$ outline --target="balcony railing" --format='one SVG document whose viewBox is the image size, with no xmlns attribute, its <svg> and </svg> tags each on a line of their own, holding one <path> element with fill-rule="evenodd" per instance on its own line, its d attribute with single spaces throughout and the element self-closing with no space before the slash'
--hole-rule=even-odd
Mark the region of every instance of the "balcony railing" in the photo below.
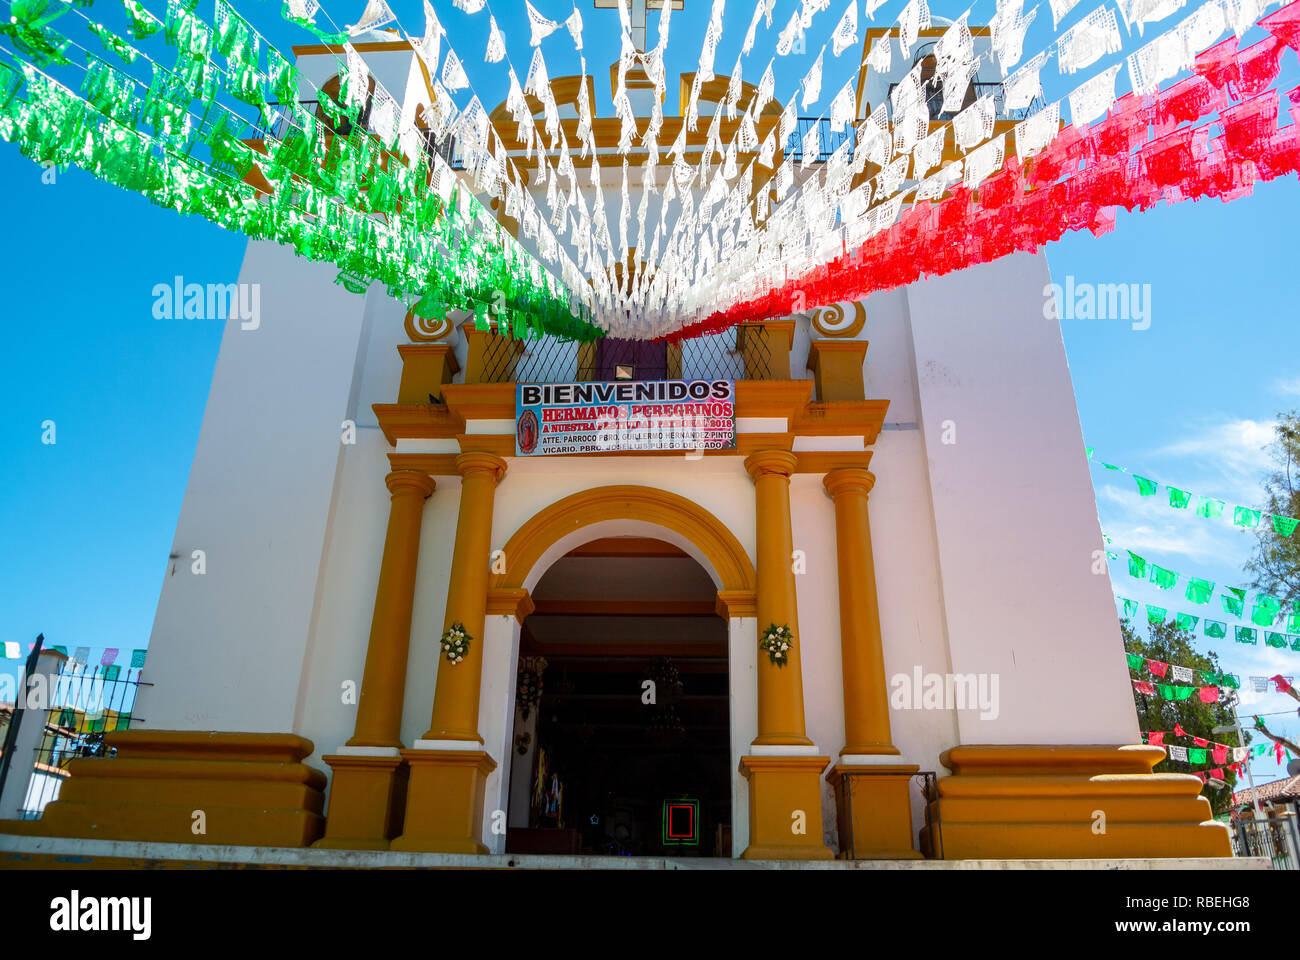
<svg viewBox="0 0 1300 960">
<path fill-rule="evenodd" d="M 597 381 L 622 379 L 645 380 L 705 379 L 734 380 L 763 380 L 788 379 L 788 363 L 784 340 L 764 326 L 741 326 L 718 334 L 690 339 L 677 344 L 634 344 L 629 341 L 608 340 L 585 344 L 562 341 L 549 336 L 534 340 L 515 340 L 495 335 L 483 336 L 480 348 L 471 336 L 470 349 L 482 349 L 482 366 L 470 363 L 467 382 L 492 383 L 524 382 L 529 383 Z M 476 377 L 470 371 L 481 370 Z"/>
</svg>

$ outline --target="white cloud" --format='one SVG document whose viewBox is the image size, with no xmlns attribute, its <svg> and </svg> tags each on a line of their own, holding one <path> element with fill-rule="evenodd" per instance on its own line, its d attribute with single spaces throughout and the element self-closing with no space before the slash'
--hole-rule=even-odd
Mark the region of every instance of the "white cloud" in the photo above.
<svg viewBox="0 0 1300 960">
<path fill-rule="evenodd" d="M 1289 395 L 1300 396 L 1300 378 L 1296 378 L 1288 380 L 1280 378 L 1274 381 L 1273 388 L 1275 392 L 1285 395 Z"/>
<path fill-rule="evenodd" d="M 1262 480 L 1274 467 L 1267 448 L 1275 439 L 1276 420 L 1262 421 L 1239 419 L 1206 426 L 1191 436 L 1155 450 L 1152 455 L 1159 458 L 1195 458 L 1196 472 L 1212 478 L 1217 472 L 1226 483 L 1222 489 L 1195 489 L 1194 493 L 1223 498 L 1231 504 L 1253 505 L 1262 499 Z"/>
</svg>

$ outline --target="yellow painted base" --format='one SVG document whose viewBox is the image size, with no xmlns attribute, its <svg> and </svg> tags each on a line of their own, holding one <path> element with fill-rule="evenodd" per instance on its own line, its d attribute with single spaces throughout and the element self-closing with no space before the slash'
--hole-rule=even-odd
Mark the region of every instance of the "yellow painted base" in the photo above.
<svg viewBox="0 0 1300 960">
<path fill-rule="evenodd" d="M 741 855 L 741 859 L 834 859 L 834 854 L 823 842 L 821 775 L 831 761 L 826 756 L 743 756 L 740 763 L 740 772 L 748 779 L 750 844 Z"/>
<path fill-rule="evenodd" d="M 115 758 L 87 758 L 72 760 L 58 800 L 48 805 L 28 833 L 42 835 L 117 840 L 297 847 L 308 846 L 322 834 L 325 774 L 300 762 L 314 750 L 311 741 L 289 734 L 272 734 L 134 730 L 109 733 L 105 742 L 118 751 Z"/>
<path fill-rule="evenodd" d="M 486 854 L 490 852 L 481 842 L 484 798 L 486 778 L 497 765 L 484 751 L 403 750 L 402 755 L 409 765 L 410 772 L 402 834 L 391 842 L 392 850 L 472 854 Z"/>
<path fill-rule="evenodd" d="M 901 764 L 862 766 L 836 764 L 826 778 L 836 792 L 841 859 L 879 860 L 920 859 L 923 855 L 914 848 L 911 803 L 912 774 L 920 770 L 918 766 Z"/>
<path fill-rule="evenodd" d="M 922 844 L 947 859 L 1010 858 L 1080 859 L 1196 857 L 1231 857 L 1232 853 L 1228 827 L 1213 820 L 1209 801 L 1200 796 L 1201 781 L 1187 774 L 1150 774 L 1151 768 L 1165 756 L 1161 748 L 1142 745 L 1114 746 L 962 745 L 944 753 L 940 760 L 953 774 L 938 781 L 937 796 L 931 801 L 931 821 L 938 824 L 923 831 Z"/>
<path fill-rule="evenodd" d="M 348 755 L 329 755 L 321 758 L 333 771 L 329 792 L 329 803 L 325 825 L 325 836 L 315 843 L 315 847 L 340 849 L 389 849 L 390 841 L 402 828 L 408 769 L 403 758 Z"/>
</svg>

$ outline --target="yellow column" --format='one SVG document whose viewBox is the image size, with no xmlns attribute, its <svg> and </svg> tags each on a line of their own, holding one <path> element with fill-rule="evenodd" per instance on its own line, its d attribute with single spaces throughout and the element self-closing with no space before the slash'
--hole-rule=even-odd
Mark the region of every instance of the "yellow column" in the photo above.
<svg viewBox="0 0 1300 960">
<path fill-rule="evenodd" d="M 485 779 L 497 765 L 487 753 L 475 747 L 483 743 L 477 727 L 491 549 L 491 533 L 496 485 L 507 470 L 505 460 L 484 452 L 467 452 L 457 457 L 457 467 L 463 481 L 451 572 L 449 577 L 444 629 L 459 621 L 471 638 L 469 649 L 461 662 L 453 665 L 444 658 L 439 663 L 430 729 L 413 749 L 401 751 L 411 770 L 402 833 L 392 841 L 391 849 L 456 853 L 488 853 L 481 841 Z"/>
<path fill-rule="evenodd" d="M 387 475 L 386 482 L 391 495 L 390 512 L 353 737 L 348 742 L 349 746 L 400 747 L 400 725 L 404 693 L 415 585 L 424 502 L 435 490 L 435 481 L 424 473 L 413 470 L 396 470 Z"/>
<path fill-rule="evenodd" d="M 802 642 L 798 625 L 789 496 L 789 479 L 796 462 L 794 455 L 786 451 L 771 450 L 754 453 L 744 461 L 756 489 L 757 611 L 759 635 L 771 624 L 788 626 L 796 638 L 784 668 L 771 664 L 765 651 L 759 653 L 758 688 L 758 735 L 753 742 L 760 745 L 781 744 L 812 745 L 805 732 L 800 648 Z"/>
<path fill-rule="evenodd" d="M 911 777 L 920 767 L 902 763 L 892 742 L 876 581 L 867 502 L 876 478 L 862 468 L 843 468 L 830 471 L 822 482 L 835 507 L 845 731 L 846 744 L 828 778 L 835 790 L 838 808 L 841 857 L 861 859 L 909 859 L 921 856 L 912 848 Z"/>
<path fill-rule="evenodd" d="M 788 626 L 795 637 L 786 666 L 772 665 L 765 650 L 758 651 L 757 682 L 758 734 L 739 767 L 749 782 L 749 844 L 741 857 L 747 859 L 825 859 L 833 856 L 822 840 L 821 775 L 830 758 L 820 756 L 805 731 L 801 662 L 802 637 L 798 625 L 789 494 L 789 481 L 797 460 L 788 450 L 756 451 L 744 463 L 755 484 L 757 575 L 756 613 L 759 634 L 771 624 Z"/>
<path fill-rule="evenodd" d="M 386 848 L 400 823 L 406 770 L 400 755 L 400 725 L 403 706 L 416 575 L 424 502 L 435 490 L 435 480 L 420 471 L 400 470 L 389 473 L 385 480 L 392 499 L 353 736 L 337 754 L 322 757 L 333 771 L 324 837 L 315 845 L 334 848 Z"/>
<path fill-rule="evenodd" d="M 835 506 L 846 744 L 840 755 L 899 754 L 899 750 L 892 744 L 875 572 L 869 524 L 868 497 L 876 479 L 873 474 L 862 468 L 843 468 L 829 472 L 822 481 Z"/>
<path fill-rule="evenodd" d="M 423 735 L 426 740 L 482 740 L 477 730 L 483 644 L 491 554 L 491 534 L 496 486 L 506 470 L 506 461 L 494 455 L 480 452 L 460 454 L 455 462 L 462 477 L 462 490 L 452 566 L 448 584 L 444 631 L 457 621 L 463 624 L 471 639 L 469 651 L 461 662 L 453 665 L 445 660 L 440 660 L 430 729 Z"/>
</svg>

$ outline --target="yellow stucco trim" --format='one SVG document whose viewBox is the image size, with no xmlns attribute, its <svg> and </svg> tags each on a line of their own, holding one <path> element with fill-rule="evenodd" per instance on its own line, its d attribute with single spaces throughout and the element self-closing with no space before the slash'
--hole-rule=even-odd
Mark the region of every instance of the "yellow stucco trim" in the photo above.
<svg viewBox="0 0 1300 960">
<path fill-rule="evenodd" d="M 1149 771 L 1164 756 L 1160 748 L 1144 745 L 959 745 L 941 755 L 940 761 L 954 773 L 937 781 L 937 795 L 931 798 L 931 819 L 939 828 L 922 830 L 922 848 L 939 852 L 947 859 L 1226 857 L 1233 855 L 1227 826 L 1213 820 L 1210 804 L 1200 793 L 1203 784 L 1195 777 L 1183 774 L 1154 774 Z"/>
<path fill-rule="evenodd" d="M 523 586 L 529 574 L 541 557 L 556 541 L 582 527 L 610 520 L 635 519 L 658 525 L 682 535 L 701 551 L 721 581 L 720 590 L 753 592 L 758 584 L 754 568 L 742 545 L 724 524 L 702 507 L 678 495 L 651 487 L 632 485 L 612 485 L 581 491 L 547 506 L 518 528 L 503 548 L 509 572 L 492 576 L 490 584 L 493 589 Z"/>
</svg>

